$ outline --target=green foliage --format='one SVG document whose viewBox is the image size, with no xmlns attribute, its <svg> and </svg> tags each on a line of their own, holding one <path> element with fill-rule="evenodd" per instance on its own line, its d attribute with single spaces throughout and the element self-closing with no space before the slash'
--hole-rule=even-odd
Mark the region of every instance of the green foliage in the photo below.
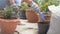
<svg viewBox="0 0 60 34">
<path fill-rule="evenodd" d="M 25 2 L 23 2 L 21 6 L 21 8 L 25 10 L 26 9 L 28 8 L 28 4 Z"/>
<path fill-rule="evenodd" d="M 51 5 L 56 5 L 56 6 L 60 4 L 56 1 L 58 0 L 50 0 L 49 3 Z"/>
<path fill-rule="evenodd" d="M 26 2 L 22 2 L 21 7 L 19 10 L 20 12 L 19 13 L 22 11 L 23 12 L 30 7 L 28 5 Z"/>
<path fill-rule="evenodd" d="M 4 10 L 0 10 L 3 17 L 3 18 L 8 19 L 10 19 L 12 16 L 12 11 L 16 10 L 15 11 L 15 13 L 18 13 L 17 8 L 15 8 L 11 6 L 6 6 L 8 7 L 4 8 Z"/>
<path fill-rule="evenodd" d="M 53 5 L 57 6 L 58 5 L 59 5 L 57 1 L 58 0 L 41 0 L 40 4 L 41 3 L 38 7 L 39 8 L 40 8 L 42 12 L 48 12 L 49 10 L 48 11 L 48 6 Z"/>
<path fill-rule="evenodd" d="M 41 4 L 46 4 L 44 3 L 49 2 L 49 0 L 41 0 Z"/>
<path fill-rule="evenodd" d="M 33 0 L 33 1 L 37 3 L 37 0 Z"/>
</svg>

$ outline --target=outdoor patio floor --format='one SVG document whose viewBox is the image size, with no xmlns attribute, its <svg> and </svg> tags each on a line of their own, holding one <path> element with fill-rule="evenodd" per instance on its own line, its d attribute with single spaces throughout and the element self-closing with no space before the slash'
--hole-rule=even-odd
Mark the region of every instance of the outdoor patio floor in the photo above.
<svg viewBox="0 0 60 34">
<path fill-rule="evenodd" d="M 20 19 L 20 20 L 19 24 L 21 25 L 17 25 L 16 31 L 20 32 L 18 33 L 21 34 L 37 34 L 38 32 L 38 24 L 36 23 L 29 23 L 28 20 L 26 20 Z M 13 34 L 18 34 L 16 32 Z"/>
<path fill-rule="evenodd" d="M 19 33 L 20 34 L 38 34 L 38 24 L 36 23 L 31 23 L 27 21 L 29 20 L 20 19 L 19 26 L 18 24 L 15 31 L 18 31 Z M 14 32 L 14 34 L 19 34 L 16 32 Z M 0 34 L 1 34 L 1 28 L 0 30 Z"/>
</svg>

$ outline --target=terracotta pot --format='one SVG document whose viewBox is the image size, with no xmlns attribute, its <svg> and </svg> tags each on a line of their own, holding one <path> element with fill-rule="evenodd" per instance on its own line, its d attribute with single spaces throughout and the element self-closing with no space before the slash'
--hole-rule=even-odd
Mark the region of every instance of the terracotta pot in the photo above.
<svg viewBox="0 0 60 34">
<path fill-rule="evenodd" d="M 38 22 L 38 18 L 37 13 L 36 13 L 30 9 L 27 9 L 26 12 L 26 17 L 28 21 L 33 23 Z"/>
<path fill-rule="evenodd" d="M 19 18 L 8 19 L 4 19 L 0 17 L 1 29 L 1 33 L 4 34 L 14 34 L 15 29 L 19 21 Z"/>
<path fill-rule="evenodd" d="M 48 14 L 46 13 L 44 14 L 45 18 L 44 22 L 46 23 L 46 22 L 50 23 L 50 20 L 51 14 Z M 38 13 L 38 18 L 39 20 L 37 21 L 42 23 L 43 22 L 40 15 Z"/>
</svg>

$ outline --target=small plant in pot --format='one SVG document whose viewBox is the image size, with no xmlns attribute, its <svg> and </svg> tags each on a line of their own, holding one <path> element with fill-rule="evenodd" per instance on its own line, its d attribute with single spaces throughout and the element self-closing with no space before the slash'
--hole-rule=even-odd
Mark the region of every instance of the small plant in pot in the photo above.
<svg viewBox="0 0 60 34">
<path fill-rule="evenodd" d="M 6 6 L 8 7 L 4 8 L 4 10 L 0 10 L 2 15 L 0 18 L 1 28 L 1 33 L 4 34 L 14 34 L 15 29 L 19 21 L 19 18 L 16 16 L 18 12 L 17 8 L 10 6 Z"/>
<path fill-rule="evenodd" d="M 28 4 L 26 2 L 22 2 L 20 10 L 20 18 L 22 19 L 26 19 L 26 13 L 25 15 L 26 12 L 27 7 L 28 9 Z"/>
</svg>

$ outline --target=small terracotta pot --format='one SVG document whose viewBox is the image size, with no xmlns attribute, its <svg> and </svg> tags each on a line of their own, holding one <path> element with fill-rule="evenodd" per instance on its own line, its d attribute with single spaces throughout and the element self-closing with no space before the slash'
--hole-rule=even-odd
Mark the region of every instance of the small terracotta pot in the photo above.
<svg viewBox="0 0 60 34">
<path fill-rule="evenodd" d="M 1 33 L 4 34 L 14 34 L 15 29 L 19 21 L 19 18 L 14 19 L 16 18 L 10 19 L 4 19 L 0 17 L 1 29 Z"/>
<path fill-rule="evenodd" d="M 49 14 L 45 13 L 44 16 L 45 14 L 45 19 L 48 20 L 50 20 L 51 14 Z"/>
<path fill-rule="evenodd" d="M 33 10 L 32 12 L 32 9 L 26 9 L 26 17 L 28 21 L 33 23 L 38 22 L 38 18 L 37 13 L 36 14 Z"/>
<path fill-rule="evenodd" d="M 51 14 L 44 13 L 45 18 L 44 22 L 46 23 L 46 22 L 50 23 L 50 20 Z M 43 22 L 40 15 L 38 13 L 38 18 L 39 20 L 37 21 L 42 23 Z"/>
</svg>

